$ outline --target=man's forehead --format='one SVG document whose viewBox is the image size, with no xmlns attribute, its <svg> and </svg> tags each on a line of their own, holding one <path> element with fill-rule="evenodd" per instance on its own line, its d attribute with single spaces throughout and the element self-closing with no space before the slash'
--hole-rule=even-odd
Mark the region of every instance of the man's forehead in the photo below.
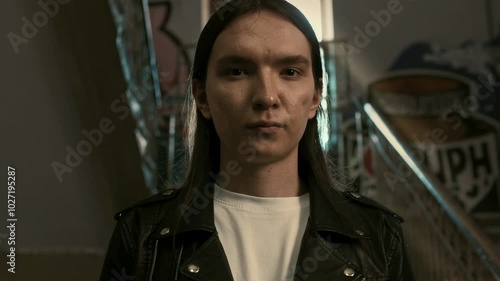
<svg viewBox="0 0 500 281">
<path fill-rule="evenodd" d="M 268 26 L 269 29 L 277 30 L 291 26 L 296 27 L 287 18 L 275 12 L 267 10 L 261 10 L 259 11 L 249 12 L 239 16 L 230 23 L 224 30 L 230 33 L 237 33 L 246 31 L 250 31 L 254 25 L 258 22 L 260 22 Z"/>
<path fill-rule="evenodd" d="M 212 52 L 218 59 L 225 57 L 233 57 L 254 58 L 259 57 L 276 60 L 288 57 L 304 57 L 310 61 L 310 45 L 304 34 L 292 23 L 287 19 L 276 13 L 267 11 L 262 11 L 259 13 L 246 14 L 239 17 L 220 34 L 216 40 Z"/>
</svg>

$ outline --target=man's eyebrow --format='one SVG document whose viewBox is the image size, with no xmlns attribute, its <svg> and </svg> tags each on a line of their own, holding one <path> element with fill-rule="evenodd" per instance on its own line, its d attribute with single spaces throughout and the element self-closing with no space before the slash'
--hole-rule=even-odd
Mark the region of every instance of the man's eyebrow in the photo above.
<svg viewBox="0 0 500 281">
<path fill-rule="evenodd" d="M 304 56 L 302 55 L 293 55 L 291 56 L 286 56 L 278 59 L 277 62 L 279 64 L 304 64 L 307 66 L 309 66 L 310 62 L 311 61 Z"/>
<path fill-rule="evenodd" d="M 227 55 L 220 58 L 215 62 L 218 64 L 247 64 L 252 63 L 252 60 L 249 59 L 245 57 L 236 55 Z"/>
<path fill-rule="evenodd" d="M 281 65 L 286 64 L 303 64 L 307 66 L 309 66 L 311 61 L 304 56 L 302 55 L 291 55 L 289 56 L 284 56 L 279 58 L 275 60 L 275 64 Z M 254 64 L 253 60 L 243 56 L 235 55 L 228 55 L 220 58 L 215 62 L 219 65 L 224 64 Z"/>
</svg>

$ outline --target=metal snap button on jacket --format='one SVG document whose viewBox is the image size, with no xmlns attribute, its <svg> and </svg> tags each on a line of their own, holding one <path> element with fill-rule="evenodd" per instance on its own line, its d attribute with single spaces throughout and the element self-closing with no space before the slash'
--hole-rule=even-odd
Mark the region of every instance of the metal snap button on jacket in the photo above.
<svg viewBox="0 0 500 281">
<path fill-rule="evenodd" d="M 363 236 L 365 233 L 363 231 L 359 230 L 355 230 L 355 231 L 359 236 Z"/>
<path fill-rule="evenodd" d="M 200 267 L 194 264 L 189 264 L 188 267 L 188 271 L 192 273 L 198 273 L 200 269 Z"/>
<path fill-rule="evenodd" d="M 166 227 L 167 228 L 163 228 L 160 232 L 161 235 L 165 235 L 169 233 L 170 232 L 170 228 Z"/>
<path fill-rule="evenodd" d="M 354 276 L 355 272 L 352 268 L 345 268 L 343 272 L 345 276 L 349 276 L 350 277 Z"/>
<path fill-rule="evenodd" d="M 174 191 L 173 189 L 167 189 L 167 190 L 163 192 L 163 195 L 167 196 L 171 195 Z"/>
</svg>

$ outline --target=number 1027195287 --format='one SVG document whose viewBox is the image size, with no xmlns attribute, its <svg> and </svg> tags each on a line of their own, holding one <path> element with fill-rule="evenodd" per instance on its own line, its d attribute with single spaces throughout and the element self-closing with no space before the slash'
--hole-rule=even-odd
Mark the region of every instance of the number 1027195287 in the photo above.
<svg viewBox="0 0 500 281">
<path fill-rule="evenodd" d="M 15 197 L 16 171 L 14 167 L 8 166 L 7 176 L 7 181 L 8 187 L 7 185 L 8 201 L 8 213 L 10 218 L 15 218 Z"/>
</svg>

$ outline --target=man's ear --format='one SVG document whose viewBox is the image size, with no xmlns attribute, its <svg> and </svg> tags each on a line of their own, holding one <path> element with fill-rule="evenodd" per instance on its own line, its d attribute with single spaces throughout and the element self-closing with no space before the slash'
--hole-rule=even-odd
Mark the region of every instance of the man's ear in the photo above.
<svg viewBox="0 0 500 281">
<path fill-rule="evenodd" d="M 314 118 L 320 105 L 321 101 L 322 93 L 322 89 L 317 89 L 314 91 L 312 103 L 310 107 L 310 111 L 308 116 L 310 120 L 311 119 Z"/>
<path fill-rule="evenodd" d="M 205 118 L 207 119 L 211 119 L 212 118 L 210 110 L 206 93 L 205 89 L 201 84 L 200 82 L 196 80 L 192 82 L 192 93 L 197 107 Z"/>
</svg>

